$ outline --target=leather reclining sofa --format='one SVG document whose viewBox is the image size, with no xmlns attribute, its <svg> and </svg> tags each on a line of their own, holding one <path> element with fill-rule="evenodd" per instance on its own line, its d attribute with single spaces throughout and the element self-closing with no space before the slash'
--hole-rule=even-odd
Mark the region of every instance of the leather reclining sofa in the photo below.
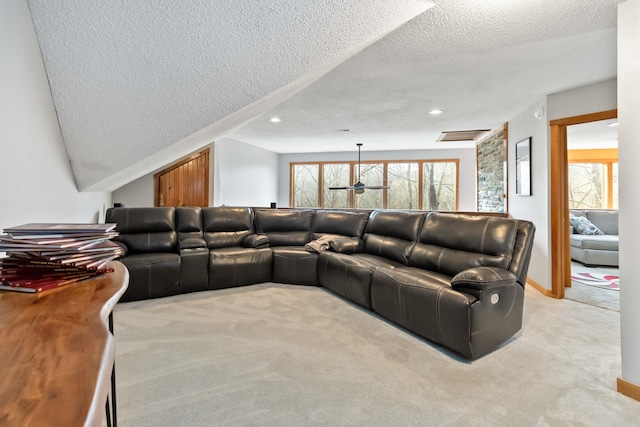
<svg viewBox="0 0 640 427">
<path fill-rule="evenodd" d="M 525 286 L 535 228 L 531 222 L 496 216 L 410 211 L 338 211 L 317 209 L 287 210 L 222 207 L 111 208 L 107 211 L 106 222 L 116 223 L 119 234 L 115 239 L 126 250 L 120 259 L 130 271 L 130 285 L 121 302 L 267 282 L 321 286 L 424 338 L 439 344 L 469 359 L 475 359 L 495 349 L 521 329 Z M 323 242 L 317 252 L 309 249 L 310 244 Z"/>
</svg>

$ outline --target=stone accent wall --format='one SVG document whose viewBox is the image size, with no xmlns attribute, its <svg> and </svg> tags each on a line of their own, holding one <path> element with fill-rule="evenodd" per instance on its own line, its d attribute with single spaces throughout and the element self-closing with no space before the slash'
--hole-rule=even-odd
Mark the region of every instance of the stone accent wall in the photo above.
<svg viewBox="0 0 640 427">
<path fill-rule="evenodd" d="M 478 187 L 478 203 L 477 210 L 483 212 L 504 212 L 506 199 L 502 196 L 506 193 L 504 178 L 505 174 L 505 156 L 504 131 L 500 130 L 477 145 Z"/>
</svg>

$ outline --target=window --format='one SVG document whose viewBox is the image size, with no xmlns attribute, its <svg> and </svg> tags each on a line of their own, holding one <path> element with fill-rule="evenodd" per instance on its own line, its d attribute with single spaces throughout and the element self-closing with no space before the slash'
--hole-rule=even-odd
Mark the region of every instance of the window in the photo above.
<svg viewBox="0 0 640 427">
<path fill-rule="evenodd" d="M 568 155 L 569 160 L 568 177 L 569 208 L 574 209 L 618 209 L 618 173 L 617 150 L 569 150 Z"/>
<path fill-rule="evenodd" d="M 318 202 L 319 165 L 315 164 L 299 164 L 293 166 L 292 173 L 292 180 L 294 184 L 293 205 L 297 207 L 316 207 Z"/>
<path fill-rule="evenodd" d="M 439 210 L 448 211 L 457 209 L 457 163 L 447 162 L 430 162 L 424 164 L 423 193 L 423 210 Z"/>
<path fill-rule="evenodd" d="M 388 209 L 419 209 L 419 192 L 418 188 L 419 182 L 419 163 L 390 163 L 388 166 L 388 182 L 389 189 L 387 193 Z"/>
<path fill-rule="evenodd" d="M 374 162 L 361 162 L 359 172 L 357 162 L 341 162 L 291 163 L 291 207 L 299 207 L 349 208 L 370 209 L 412 209 L 457 211 L 458 167 L 459 160 L 454 160 Z M 358 178 L 368 186 L 389 186 L 386 190 L 366 190 L 361 194 L 344 190 L 329 190 L 329 187 L 341 187 L 350 186 L 358 182 Z"/>
<path fill-rule="evenodd" d="M 349 208 L 349 195 L 347 191 L 339 191 L 329 190 L 330 187 L 341 187 L 350 185 L 351 166 L 347 163 L 336 163 L 334 164 L 324 164 L 322 168 L 323 172 L 323 193 L 324 207 L 331 208 Z"/>
</svg>

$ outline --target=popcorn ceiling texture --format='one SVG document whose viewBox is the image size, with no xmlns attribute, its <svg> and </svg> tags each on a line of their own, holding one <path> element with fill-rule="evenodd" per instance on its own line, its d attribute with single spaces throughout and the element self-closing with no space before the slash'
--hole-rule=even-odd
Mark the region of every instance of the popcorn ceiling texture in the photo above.
<svg viewBox="0 0 640 427">
<path fill-rule="evenodd" d="M 224 1 L 153 1 L 125 0 L 102 2 L 79 0 L 28 0 L 71 164 L 80 189 L 88 188 L 120 170 L 163 149 L 318 69 L 337 63 L 427 9 L 432 4 L 419 0 L 389 1 L 385 0 L 357 1 L 318 0 L 311 2 L 280 0 L 258 2 L 246 0 Z"/>
<path fill-rule="evenodd" d="M 507 1 L 503 0 L 435 0 L 436 5 L 334 69 L 321 79 L 276 107 L 270 114 L 286 118 L 275 128 L 263 120 L 257 120 L 233 132 L 231 138 L 279 152 L 354 151 L 356 142 L 364 142 L 363 151 L 424 149 L 429 148 L 474 148 L 474 143 L 435 143 L 441 132 L 471 129 L 496 129 L 542 99 L 546 95 L 616 77 L 616 17 L 618 0 L 598 0 L 594 1 L 564 0 Z M 444 114 L 432 117 L 427 113 L 433 108 L 444 109 Z M 349 127 L 350 132 L 335 132 Z"/>
<path fill-rule="evenodd" d="M 224 136 L 277 152 L 353 151 L 356 142 L 365 142 L 365 150 L 433 148 L 435 139 L 443 131 L 499 127 L 546 95 L 616 76 L 616 5 L 622 0 L 541 0 L 519 1 L 420 0 L 316 1 L 271 0 L 258 2 L 245 0 L 226 2 L 125 0 L 102 2 L 75 0 L 28 0 L 42 51 L 71 164 L 80 189 L 113 189 Z M 277 127 L 267 121 L 265 112 L 285 118 Z M 436 106 L 446 113 L 434 118 L 426 113 Z M 351 57 L 326 75 L 328 69 Z M 352 132 L 335 132 L 348 127 Z"/>
</svg>

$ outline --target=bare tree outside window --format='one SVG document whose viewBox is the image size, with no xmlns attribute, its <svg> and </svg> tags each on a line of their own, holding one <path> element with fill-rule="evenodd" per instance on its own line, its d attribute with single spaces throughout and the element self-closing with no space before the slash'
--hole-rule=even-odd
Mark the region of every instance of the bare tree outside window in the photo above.
<svg viewBox="0 0 640 427">
<path fill-rule="evenodd" d="M 293 169 L 293 186 L 294 190 L 293 197 L 293 207 L 319 207 L 319 192 L 318 188 L 319 164 L 296 164 Z"/>
<path fill-rule="evenodd" d="M 605 208 L 605 165 L 601 163 L 569 163 L 569 207 L 574 209 Z"/>
<path fill-rule="evenodd" d="M 418 163 L 389 163 L 387 169 L 387 183 L 389 187 L 387 194 L 387 207 L 391 209 L 419 209 L 419 190 L 418 192 L 419 167 Z"/>
<path fill-rule="evenodd" d="M 423 210 L 436 210 L 445 211 L 456 210 L 457 190 L 457 163 L 453 162 L 425 162 L 423 165 Z"/>
<path fill-rule="evenodd" d="M 329 187 L 341 187 L 350 185 L 350 163 L 335 163 L 333 164 L 323 164 L 323 194 L 324 198 L 323 203 L 325 208 L 349 208 L 349 193 L 346 191 L 335 191 L 329 190 Z"/>
</svg>

